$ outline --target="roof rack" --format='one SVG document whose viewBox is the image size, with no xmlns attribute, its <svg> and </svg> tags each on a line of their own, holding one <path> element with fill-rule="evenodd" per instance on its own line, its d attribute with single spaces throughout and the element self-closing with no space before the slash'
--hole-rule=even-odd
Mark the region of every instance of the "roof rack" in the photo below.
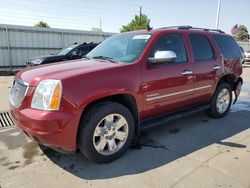
<svg viewBox="0 0 250 188">
<path fill-rule="evenodd" d="M 160 29 L 176 29 L 191 30 L 200 30 L 213 32 L 226 33 L 222 31 L 217 29 L 212 29 L 202 28 L 194 27 L 187 25 L 183 25 L 185 26 L 174 26 L 159 28 Z"/>
<path fill-rule="evenodd" d="M 192 27 L 188 25 L 184 25 L 182 26 L 171 26 L 159 28 L 157 29 L 182 29 L 187 28 L 185 29 L 191 28 L 192 28 Z"/>
</svg>

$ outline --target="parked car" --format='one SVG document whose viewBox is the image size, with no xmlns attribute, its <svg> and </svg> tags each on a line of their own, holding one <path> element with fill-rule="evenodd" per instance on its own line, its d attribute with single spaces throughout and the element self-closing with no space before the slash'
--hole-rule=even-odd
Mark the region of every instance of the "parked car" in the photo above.
<svg viewBox="0 0 250 188">
<path fill-rule="evenodd" d="M 244 64 L 244 58 L 245 52 L 243 48 L 244 47 L 239 46 L 242 58 L 242 64 Z"/>
<path fill-rule="evenodd" d="M 86 43 L 78 44 L 80 43 L 75 43 L 71 45 L 65 48 L 64 48 L 54 55 L 47 55 L 36 57 L 31 58 L 26 61 L 26 63 L 27 67 L 40 65 L 43 64 L 53 63 L 55 62 L 66 61 L 70 60 L 79 59 L 81 58 L 89 52 L 99 44 L 93 43 Z"/>
<path fill-rule="evenodd" d="M 249 62 L 250 60 L 250 49 L 249 51 L 245 51 L 244 56 L 244 62 Z"/>
<path fill-rule="evenodd" d="M 130 145 L 133 138 L 137 138 L 140 134 L 140 130 L 156 125 L 166 126 L 168 121 L 201 110 L 206 110 L 211 117 L 218 118 L 224 117 L 229 111 L 232 101 L 232 95 L 235 94 L 235 103 L 239 95 L 243 81 L 241 77 L 242 72 L 241 55 L 238 45 L 232 37 L 219 30 L 213 30 L 183 26 L 130 32 L 114 35 L 103 42 L 86 55 L 88 59 L 84 59 L 38 67 L 30 68 L 20 71 L 16 76 L 9 97 L 12 117 L 18 126 L 32 139 L 42 145 L 67 151 L 74 152 L 79 148 L 81 152 L 91 160 L 98 163 L 103 163 L 113 161 L 122 155 Z"/>
</svg>

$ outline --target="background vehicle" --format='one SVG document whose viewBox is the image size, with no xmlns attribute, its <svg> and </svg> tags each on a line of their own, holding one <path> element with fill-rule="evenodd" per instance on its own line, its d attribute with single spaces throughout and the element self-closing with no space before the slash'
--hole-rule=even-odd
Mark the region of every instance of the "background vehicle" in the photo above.
<svg viewBox="0 0 250 188">
<path fill-rule="evenodd" d="M 243 48 L 244 47 L 239 46 L 241 53 L 243 59 L 242 64 L 244 64 L 244 58 L 245 52 Z"/>
<path fill-rule="evenodd" d="M 249 51 L 245 51 L 244 56 L 244 62 L 250 62 L 250 49 Z"/>
<path fill-rule="evenodd" d="M 31 66 L 35 66 L 43 64 L 53 63 L 55 62 L 71 60 L 83 58 L 82 57 L 85 55 L 98 45 L 99 44 L 91 43 L 88 44 L 86 43 L 81 44 L 75 43 L 74 44 L 67 47 L 58 52 L 57 54 L 53 55 L 47 55 L 36 57 L 31 58 L 26 61 L 26 65 L 29 67 Z"/>
<path fill-rule="evenodd" d="M 73 153 L 77 148 L 92 161 L 99 163 L 110 162 L 121 156 L 129 146 L 133 138 L 140 135 L 140 130 L 155 125 L 162 125 L 171 120 L 201 110 L 206 110 L 211 117 L 218 118 L 224 117 L 228 112 L 231 106 L 233 92 L 235 96 L 235 103 L 238 98 L 243 80 L 240 76 L 242 72 L 241 55 L 238 45 L 232 37 L 219 30 L 212 30 L 187 26 L 180 26 L 124 33 L 111 36 L 86 55 L 87 58 L 69 63 L 61 63 L 27 69 L 19 72 L 16 76 L 10 95 L 11 113 L 16 124 L 31 138 L 41 144 L 54 148 L 59 148 Z"/>
</svg>

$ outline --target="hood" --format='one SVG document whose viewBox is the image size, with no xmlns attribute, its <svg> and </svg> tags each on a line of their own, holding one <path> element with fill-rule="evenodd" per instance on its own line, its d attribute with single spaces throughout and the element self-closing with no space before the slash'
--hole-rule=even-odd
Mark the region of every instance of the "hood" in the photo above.
<svg viewBox="0 0 250 188">
<path fill-rule="evenodd" d="M 112 63 L 108 61 L 102 60 L 86 60 L 82 59 L 80 60 L 68 61 L 39 66 L 30 68 L 27 68 L 19 72 L 16 76 L 19 79 L 29 83 L 30 86 L 36 86 L 41 80 L 48 79 L 56 79 L 60 80 L 74 76 L 106 69 L 115 68 L 115 67 L 124 66 L 125 64 L 116 63 Z"/>
<path fill-rule="evenodd" d="M 41 55 L 43 56 L 39 56 L 33 57 L 27 60 L 30 61 L 37 60 L 38 59 L 42 59 L 43 60 L 49 58 L 55 57 L 59 57 L 62 55 Z"/>
<path fill-rule="evenodd" d="M 65 55 L 45 55 L 41 56 L 33 57 L 27 60 L 27 62 L 29 62 L 35 65 L 37 65 L 41 64 L 44 60 L 48 61 L 49 60 L 53 60 L 51 61 L 55 60 L 59 61 L 63 59 L 64 57 L 65 59 Z M 37 62 L 35 61 L 40 60 L 42 61 Z"/>
</svg>

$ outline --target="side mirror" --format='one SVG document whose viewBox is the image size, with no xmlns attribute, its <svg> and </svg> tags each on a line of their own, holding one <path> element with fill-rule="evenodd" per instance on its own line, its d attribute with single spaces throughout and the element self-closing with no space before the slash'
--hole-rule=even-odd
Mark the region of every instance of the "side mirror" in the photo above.
<svg viewBox="0 0 250 188">
<path fill-rule="evenodd" d="M 155 53 L 153 58 L 148 58 L 149 63 L 152 64 L 161 64 L 166 63 L 175 62 L 177 57 L 175 52 L 174 52 L 170 50 L 166 51 L 158 51 Z"/>
</svg>

